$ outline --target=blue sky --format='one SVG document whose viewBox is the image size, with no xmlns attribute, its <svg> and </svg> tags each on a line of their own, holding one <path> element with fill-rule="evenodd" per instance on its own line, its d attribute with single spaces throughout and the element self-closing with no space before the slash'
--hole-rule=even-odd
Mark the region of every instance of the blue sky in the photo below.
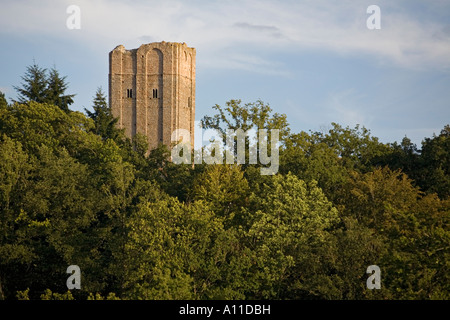
<svg viewBox="0 0 450 320">
<path fill-rule="evenodd" d="M 138 48 L 141 44 L 157 41 L 185 42 L 197 50 L 196 81 L 196 120 L 214 111 L 210 108 L 215 104 L 224 105 L 229 99 L 240 99 L 244 102 L 253 102 L 260 99 L 269 104 L 275 112 L 286 113 L 292 132 L 328 130 L 332 121 L 353 128 L 357 123 L 371 130 L 372 134 L 384 142 L 400 141 L 406 135 L 419 146 L 423 138 L 437 134 L 450 120 L 450 0 L 421 1 L 409 0 L 390 1 L 370 0 L 315 0 L 299 1 L 251 0 L 143 1 L 85 0 L 53 1 L 3 0 L 0 10 L 0 89 L 9 99 L 17 97 L 12 86 L 21 84 L 21 77 L 34 59 L 41 67 L 56 67 L 69 83 L 69 93 L 77 94 L 72 109 L 81 111 L 91 107 L 93 94 L 100 85 L 107 93 L 108 83 L 108 53 L 121 43 L 128 49 Z M 374 4 L 381 8 L 381 30 L 368 30 L 366 23 L 368 18 L 367 7 Z M 70 4 L 80 7 L 81 29 L 67 29 L 66 21 L 70 15 L 65 11 Z"/>
</svg>

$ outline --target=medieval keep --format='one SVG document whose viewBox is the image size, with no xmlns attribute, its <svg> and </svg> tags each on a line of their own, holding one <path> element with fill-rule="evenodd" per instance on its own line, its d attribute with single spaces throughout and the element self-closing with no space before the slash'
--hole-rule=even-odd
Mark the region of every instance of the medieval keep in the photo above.
<svg viewBox="0 0 450 320">
<path fill-rule="evenodd" d="M 148 136 L 149 149 L 154 149 L 160 143 L 170 146 L 172 133 L 177 129 L 185 129 L 189 131 L 192 147 L 194 143 L 195 97 L 195 63 L 196 53 L 195 48 L 190 48 L 184 43 L 162 42 L 145 44 L 136 49 L 126 50 L 121 44 L 109 53 L 109 103 L 114 117 L 119 119 L 118 126 L 125 129 L 126 135 L 131 138 L 138 133 Z"/>
</svg>

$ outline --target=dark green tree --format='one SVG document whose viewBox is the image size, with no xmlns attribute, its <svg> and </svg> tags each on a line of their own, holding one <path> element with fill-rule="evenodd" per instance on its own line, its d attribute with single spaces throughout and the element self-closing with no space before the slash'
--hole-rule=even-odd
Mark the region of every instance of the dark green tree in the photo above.
<svg viewBox="0 0 450 320">
<path fill-rule="evenodd" d="M 32 65 L 28 66 L 25 75 L 21 77 L 23 81 L 21 87 L 15 86 L 14 87 L 18 94 L 18 98 L 17 102 L 21 103 L 25 103 L 29 101 L 33 101 L 41 103 L 47 102 L 47 84 L 48 86 L 47 70 L 40 67 L 34 62 Z"/>
<path fill-rule="evenodd" d="M 0 91 L 0 109 L 4 108 L 8 106 L 8 103 L 3 92 Z"/>
<path fill-rule="evenodd" d="M 28 244 L 28 239 L 22 236 L 16 221 L 21 212 L 14 208 L 17 204 L 21 202 L 21 198 L 31 167 L 31 162 L 29 158 L 22 148 L 21 144 L 11 139 L 4 134 L 0 134 L 0 258 L 0 301 L 14 293 L 13 288 L 15 283 L 19 282 L 23 277 L 17 273 L 18 266 L 27 264 L 31 262 L 35 256 Z"/>
<path fill-rule="evenodd" d="M 420 151 L 415 144 L 412 143 L 410 139 L 405 136 L 400 144 L 396 142 L 389 145 L 389 150 L 385 153 L 374 159 L 373 163 L 382 166 L 388 165 L 392 170 L 400 169 L 404 172 L 408 174 L 412 178 L 416 175 L 419 169 L 420 165 Z"/>
<path fill-rule="evenodd" d="M 109 138 L 115 140 L 117 139 L 120 134 L 120 130 L 116 128 L 117 119 L 112 115 L 111 109 L 108 105 L 105 94 L 100 86 L 97 90 L 93 99 L 93 113 L 87 109 L 84 109 L 89 118 L 94 120 L 95 127 L 94 132 L 102 137 L 104 140 Z"/>
<path fill-rule="evenodd" d="M 365 228 L 369 228 L 383 244 L 383 249 L 373 256 L 373 263 L 379 265 L 384 270 L 383 286 L 379 293 L 385 298 L 394 299 L 448 299 L 449 285 L 448 267 L 449 255 L 449 217 L 450 204 L 449 200 L 441 200 L 434 194 L 426 195 L 413 185 L 411 180 L 399 170 L 393 171 L 386 167 L 377 169 L 364 174 L 354 172 L 353 176 L 342 194 L 344 206 L 343 215 L 355 219 Z"/>
<path fill-rule="evenodd" d="M 47 83 L 46 97 L 45 102 L 56 105 L 64 111 L 69 113 L 69 105 L 73 104 L 73 100 L 74 94 L 65 94 L 68 87 L 66 80 L 66 76 L 61 77 L 58 70 L 54 66 L 50 71 L 48 76 Z"/>
<path fill-rule="evenodd" d="M 450 125 L 446 125 L 441 131 L 439 135 L 435 135 L 431 138 L 426 138 L 422 143 L 422 147 L 420 159 L 422 167 L 419 174 L 413 175 L 413 178 L 417 179 L 419 186 L 428 192 L 436 192 L 442 199 L 450 197 Z"/>
<path fill-rule="evenodd" d="M 69 106 L 74 102 L 73 100 L 74 94 L 64 94 L 68 87 L 66 80 L 66 76 L 61 77 L 58 70 L 54 67 L 50 70 L 49 74 L 47 74 L 47 69 L 39 67 L 34 61 L 33 65 L 27 67 L 27 70 L 25 74 L 22 78 L 23 82 L 20 87 L 15 85 L 14 88 L 18 94 L 18 98 L 17 102 L 24 104 L 30 101 L 34 101 L 40 103 L 49 103 L 57 106 L 65 112 L 69 112 Z"/>
<path fill-rule="evenodd" d="M 280 172 L 284 174 L 291 172 L 304 181 L 316 181 L 329 200 L 334 201 L 340 197 L 339 193 L 348 176 L 348 169 L 343 165 L 343 160 L 335 149 L 331 148 L 324 142 L 319 139 L 316 134 L 309 134 L 303 131 L 298 134 L 291 134 L 288 138 L 280 153 L 281 162 L 280 167 Z"/>
<path fill-rule="evenodd" d="M 411 143 L 411 140 L 405 137 L 399 145 L 396 141 L 390 145 L 390 149 L 375 160 L 376 164 L 382 166 L 388 166 L 393 170 L 399 169 L 406 173 L 413 181 L 414 185 L 418 186 L 423 191 L 429 193 L 436 193 L 442 198 L 447 198 L 450 194 L 450 126 L 446 125 L 441 131 L 439 135 L 434 135 L 430 138 L 425 138 L 422 142 L 422 148 L 420 151 L 415 144 Z"/>
<path fill-rule="evenodd" d="M 5 297 L 12 297 L 17 290 L 31 289 L 35 298 L 37 291 L 47 288 L 54 290 L 64 289 L 65 269 L 69 264 L 78 264 L 83 270 L 84 288 L 94 290 L 113 287 L 115 283 L 112 266 L 119 266 L 122 260 L 119 259 L 124 235 L 124 219 L 133 196 L 136 192 L 128 194 L 134 178 L 132 166 L 122 160 L 120 148 L 110 139 L 104 141 L 92 132 L 93 122 L 80 112 L 65 113 L 57 106 L 30 101 L 26 104 L 15 104 L 0 112 L 0 133 L 5 135 L 4 143 L 0 143 L 0 156 L 2 164 L 0 168 L 0 254 L 0 275 Z"/>
</svg>

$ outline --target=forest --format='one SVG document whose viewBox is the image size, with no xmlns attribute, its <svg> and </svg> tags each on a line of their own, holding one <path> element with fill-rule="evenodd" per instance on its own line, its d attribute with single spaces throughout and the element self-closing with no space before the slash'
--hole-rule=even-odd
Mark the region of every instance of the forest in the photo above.
<svg viewBox="0 0 450 320">
<path fill-rule="evenodd" d="M 0 299 L 67 300 L 103 299 L 148 300 L 270 299 L 279 300 L 379 300 L 446 300 L 450 298 L 450 126 L 446 125 L 438 134 L 423 139 L 420 147 L 405 137 L 401 142 L 383 143 L 365 127 L 347 127 L 334 123 L 321 132 L 306 131 L 292 132 L 286 115 L 277 113 L 264 101 L 246 102 L 237 99 L 212 107 L 210 116 L 202 118 L 203 127 L 223 131 L 229 129 L 280 129 L 279 170 L 276 175 L 260 175 L 260 164 L 176 164 L 170 161 L 170 147 L 162 145 L 147 154 L 146 136 L 137 135 L 131 141 L 117 126 L 102 89 L 98 88 L 93 97 L 91 110 L 71 111 L 74 94 L 67 94 L 68 84 L 55 68 L 48 70 L 35 64 L 28 66 L 21 85 L 16 88 L 18 101 L 10 101 L 0 92 Z M 81 269 L 81 289 L 68 290 L 66 268 L 75 264 Z M 375 264 L 381 269 L 381 289 L 367 289 L 367 267 Z"/>
</svg>

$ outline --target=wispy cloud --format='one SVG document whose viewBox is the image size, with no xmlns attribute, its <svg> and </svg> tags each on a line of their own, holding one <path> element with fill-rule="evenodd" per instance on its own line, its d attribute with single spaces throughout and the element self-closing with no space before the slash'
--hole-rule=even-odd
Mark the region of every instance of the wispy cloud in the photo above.
<svg viewBox="0 0 450 320">
<path fill-rule="evenodd" d="M 358 93 L 355 89 L 351 88 L 343 91 L 331 93 L 326 100 L 325 107 L 328 111 L 327 117 L 333 120 L 346 125 L 354 126 L 358 124 L 369 128 L 373 119 L 364 103 L 365 100 L 363 94 Z"/>
<path fill-rule="evenodd" d="M 261 32 L 266 34 L 271 37 L 278 38 L 282 38 L 283 36 L 282 31 L 281 33 L 280 29 L 274 26 L 260 25 L 256 25 L 245 22 L 238 22 L 233 25 L 234 27 L 242 29 L 251 31 L 252 32 Z"/>
<path fill-rule="evenodd" d="M 279 30 L 278 28 L 273 26 L 257 25 L 253 25 L 246 22 L 237 22 L 239 23 L 235 23 L 233 26 L 240 28 L 248 29 L 253 30 L 266 32 L 267 31 L 274 32 L 278 32 Z"/>
<path fill-rule="evenodd" d="M 257 55 L 257 54 L 241 52 L 230 52 L 226 51 L 226 52 L 219 53 L 213 57 L 209 58 L 205 64 L 206 67 L 217 68 L 248 71 L 262 74 L 289 77 L 291 76 L 289 69 L 281 62 L 268 59 Z"/>
</svg>

